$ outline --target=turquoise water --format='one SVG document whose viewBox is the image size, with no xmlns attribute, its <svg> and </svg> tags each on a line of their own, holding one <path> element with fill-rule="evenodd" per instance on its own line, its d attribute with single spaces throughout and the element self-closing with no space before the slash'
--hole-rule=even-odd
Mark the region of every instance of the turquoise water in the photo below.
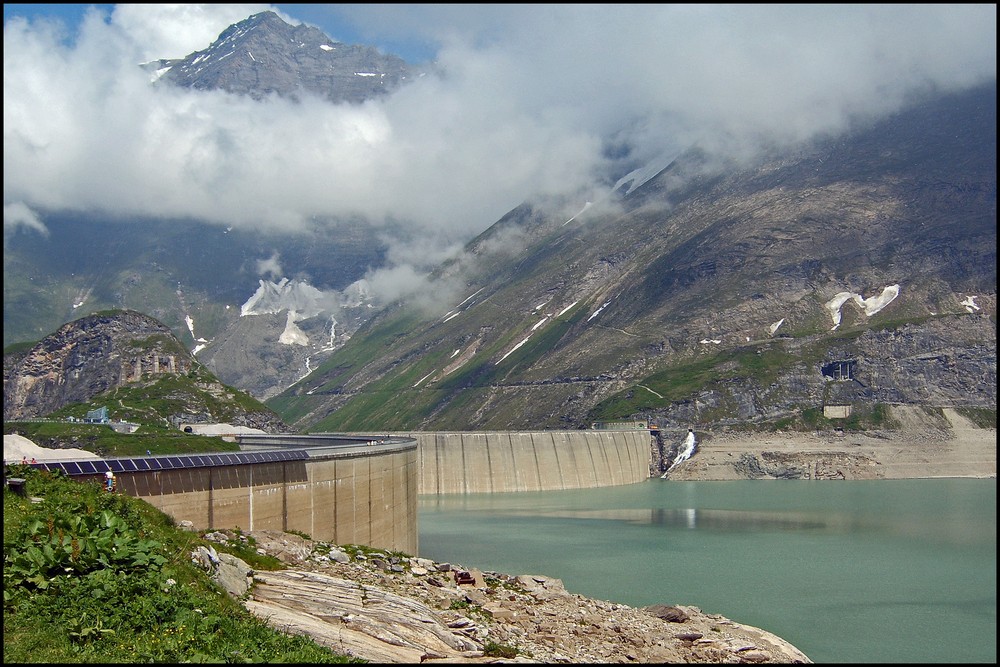
<svg viewBox="0 0 1000 667">
<path fill-rule="evenodd" d="M 654 479 L 638 484 L 612 488 L 531 493 L 421 496 L 418 506 L 420 556 L 510 574 L 541 574 L 561 578 L 570 592 L 636 606 L 658 603 L 692 605 L 771 632 L 791 642 L 815 662 L 996 662 L 996 480 L 950 479 L 813 482 L 798 481 L 681 482 Z"/>
</svg>

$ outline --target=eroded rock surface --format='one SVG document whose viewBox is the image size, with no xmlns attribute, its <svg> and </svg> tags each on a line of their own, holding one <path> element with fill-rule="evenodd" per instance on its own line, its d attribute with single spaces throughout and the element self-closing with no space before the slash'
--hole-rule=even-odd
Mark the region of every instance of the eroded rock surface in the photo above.
<svg viewBox="0 0 1000 667">
<path fill-rule="evenodd" d="M 694 607 L 664 604 L 642 609 L 574 594 L 566 590 L 560 580 L 542 575 L 510 575 L 395 554 L 333 546 L 274 531 L 250 532 L 259 550 L 276 555 L 290 566 L 287 570 L 252 573 L 253 587 L 243 600 L 247 608 L 274 627 L 292 633 L 303 634 L 341 653 L 381 663 L 628 663 L 708 662 L 713 663 L 811 663 L 801 651 L 773 634 Z M 472 574 L 473 584 L 457 584 L 455 574 L 461 571 Z"/>
</svg>

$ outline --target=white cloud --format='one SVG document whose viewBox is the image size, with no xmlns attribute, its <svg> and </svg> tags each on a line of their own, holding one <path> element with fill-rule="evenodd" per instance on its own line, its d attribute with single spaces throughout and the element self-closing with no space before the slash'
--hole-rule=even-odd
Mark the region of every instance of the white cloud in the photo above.
<svg viewBox="0 0 1000 667">
<path fill-rule="evenodd" d="M 894 111 L 917 89 L 965 87 L 996 75 L 996 5 L 471 5 L 329 6 L 379 39 L 411 35 L 439 46 L 438 59 L 447 76 L 423 78 L 387 99 L 358 106 L 334 105 L 318 99 L 254 101 L 226 94 L 153 87 L 138 63 L 161 57 L 179 57 L 206 47 L 228 25 L 272 5 L 118 5 L 108 18 L 94 11 L 69 46 L 48 26 L 14 19 L 4 24 L 4 220 L 41 229 L 47 211 L 84 210 L 131 216 L 195 217 L 222 224 L 293 229 L 315 220 L 361 215 L 430 239 L 440 249 L 469 239 L 535 193 L 593 192 L 597 178 L 606 178 L 610 160 L 602 151 L 609 137 L 633 146 L 633 157 L 650 159 L 696 142 L 734 156 L 765 142 L 789 142 L 845 129 L 853 118 Z M 7 209 L 15 204 L 25 207 L 16 219 Z"/>
<path fill-rule="evenodd" d="M 269 258 L 256 261 L 257 274 L 275 279 L 279 279 L 283 277 L 284 273 L 281 265 L 278 253 L 274 252 Z"/>
<path fill-rule="evenodd" d="M 11 204 L 4 204 L 4 231 L 5 237 L 9 234 L 21 229 L 28 229 L 33 230 L 44 235 L 48 235 L 48 229 L 40 219 L 37 214 L 24 204 L 20 202 L 16 202 Z"/>
<path fill-rule="evenodd" d="M 227 27 L 244 19 L 253 14 L 274 9 L 273 5 L 261 4 L 216 3 L 212 4 L 121 4 L 115 5 L 111 19 L 114 25 L 127 34 L 139 50 L 140 62 L 147 62 L 162 58 L 182 58 L 193 52 L 205 49 Z"/>
</svg>

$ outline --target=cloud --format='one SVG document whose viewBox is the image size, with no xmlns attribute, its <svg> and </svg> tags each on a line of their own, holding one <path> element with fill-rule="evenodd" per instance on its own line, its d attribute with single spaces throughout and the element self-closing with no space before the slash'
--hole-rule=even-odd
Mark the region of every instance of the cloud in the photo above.
<svg viewBox="0 0 1000 667">
<path fill-rule="evenodd" d="M 75 210 L 130 217 L 190 217 L 227 225 L 293 230 L 327 219 L 358 216 L 431 239 L 439 249 L 470 239 L 531 195 L 592 191 L 649 160 L 695 143 L 730 156 L 749 155 L 761 144 L 785 144 L 844 130 L 854 121 L 895 111 L 916 91 L 963 88 L 996 77 L 996 5 L 471 5 L 329 6 L 375 39 L 413 38 L 438 46 L 437 61 L 445 75 L 425 77 L 383 100 L 350 107 L 310 98 L 298 103 L 274 98 L 259 102 L 222 93 L 153 87 L 138 63 L 204 49 L 227 25 L 273 5 L 118 5 L 109 16 L 92 11 L 70 45 L 49 25 L 12 19 L 4 24 L 4 220 L 41 229 L 49 212 Z M 609 157 L 609 142 L 628 148 Z"/>
<path fill-rule="evenodd" d="M 252 14 L 276 9 L 268 4 L 235 4 L 218 3 L 211 4 L 116 4 L 111 19 L 114 25 L 130 37 L 139 55 L 139 62 L 147 62 L 163 58 L 182 58 L 193 52 L 202 50 L 215 40 L 226 27 L 245 19 Z"/>
<path fill-rule="evenodd" d="M 22 229 L 26 229 L 33 230 L 43 235 L 47 236 L 49 233 L 47 228 L 39 218 L 37 214 L 21 202 L 17 202 L 4 205 L 4 234 L 5 238 L 10 234 Z"/>
<path fill-rule="evenodd" d="M 277 252 L 273 252 L 270 258 L 256 261 L 256 266 L 257 274 L 263 276 L 278 279 L 285 277 L 279 260 L 279 256 Z"/>
</svg>

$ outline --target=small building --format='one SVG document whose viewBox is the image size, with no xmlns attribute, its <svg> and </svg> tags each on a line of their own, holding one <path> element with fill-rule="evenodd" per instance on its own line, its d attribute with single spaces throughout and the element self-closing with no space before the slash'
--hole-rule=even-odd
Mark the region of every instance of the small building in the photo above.
<svg viewBox="0 0 1000 667">
<path fill-rule="evenodd" d="M 823 416 L 828 419 L 845 419 L 851 416 L 852 409 L 852 405 L 824 405 L 823 410 Z"/>
<path fill-rule="evenodd" d="M 122 421 L 109 423 L 111 427 L 115 432 L 129 434 L 136 432 L 140 426 L 139 424 Z"/>
<path fill-rule="evenodd" d="M 83 421 L 87 423 L 95 423 L 104 424 L 109 423 L 108 410 L 106 406 L 101 406 L 103 407 L 94 410 L 88 411 Z"/>
</svg>

